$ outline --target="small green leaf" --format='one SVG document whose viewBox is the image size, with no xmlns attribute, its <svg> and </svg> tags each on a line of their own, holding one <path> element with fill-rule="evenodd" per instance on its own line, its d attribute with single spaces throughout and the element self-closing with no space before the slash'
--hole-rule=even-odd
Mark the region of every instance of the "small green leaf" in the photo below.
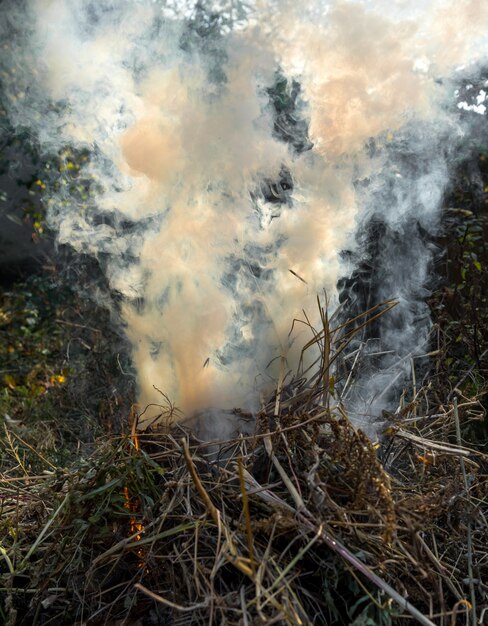
<svg viewBox="0 0 488 626">
<path fill-rule="evenodd" d="M 94 496 L 104 492 L 121 483 L 121 478 L 117 478 L 97 488 L 81 497 L 80 500 L 85 500 L 93 497 Z"/>
</svg>

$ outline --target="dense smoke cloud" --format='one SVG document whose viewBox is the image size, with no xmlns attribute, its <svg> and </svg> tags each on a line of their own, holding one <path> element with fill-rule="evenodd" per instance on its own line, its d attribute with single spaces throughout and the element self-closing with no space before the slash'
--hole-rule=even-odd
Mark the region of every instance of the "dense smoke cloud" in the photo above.
<svg viewBox="0 0 488 626">
<path fill-rule="evenodd" d="M 207 407 L 258 409 L 261 397 L 275 387 L 280 355 L 286 358 L 288 370 L 296 369 L 307 331 L 301 324 L 290 334 L 292 319 L 303 318 L 303 308 L 313 323 L 317 318 L 316 294 L 327 291 L 332 308 L 337 306 L 337 281 L 362 259 L 361 230 L 377 215 L 391 233 L 376 261 L 382 287 L 375 293 L 378 299 L 399 298 L 396 316 L 382 327 L 383 348 L 392 355 L 378 374 L 363 377 L 349 403 L 356 415 L 379 411 L 378 390 L 387 388 L 409 365 L 409 357 L 424 349 L 428 326 L 424 299 L 432 251 L 418 232 L 435 232 L 449 167 L 450 148 L 463 131 L 448 106 L 453 90 L 450 78 L 459 66 L 477 62 L 485 56 L 488 6 L 472 1 L 432 1 L 420 10 L 417 2 L 255 2 L 229 18 L 182 3 L 118 0 L 28 0 L 23 3 L 3 3 L 4 50 L 8 112 L 14 124 L 28 127 L 45 152 L 57 153 L 69 145 L 91 152 L 82 174 L 95 180 L 88 201 L 74 199 L 67 186 L 54 187 L 48 200 L 48 219 L 59 240 L 103 261 L 112 290 L 123 296 L 121 314 L 133 351 L 141 407 L 161 400 L 157 386 L 187 415 Z M 302 142 L 279 131 L 269 93 L 280 74 L 288 79 L 287 98 L 293 84 L 302 86 L 295 102 Z M 279 181 L 285 172 L 291 183 L 277 190 L 278 203 L 260 191 L 263 181 Z"/>
</svg>

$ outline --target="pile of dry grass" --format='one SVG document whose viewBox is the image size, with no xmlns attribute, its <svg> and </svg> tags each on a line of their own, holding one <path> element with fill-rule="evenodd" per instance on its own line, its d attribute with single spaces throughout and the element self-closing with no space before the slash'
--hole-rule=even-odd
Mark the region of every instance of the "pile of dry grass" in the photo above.
<svg viewBox="0 0 488 626">
<path fill-rule="evenodd" d="M 329 332 L 330 323 L 323 309 L 323 328 L 310 343 L 322 348 L 313 375 L 285 384 L 282 376 L 275 395 L 260 414 L 255 435 L 216 446 L 197 441 L 180 426 L 166 432 L 155 429 L 100 441 L 92 454 L 69 469 L 55 468 L 34 476 L 23 463 L 15 437 L 11 441 L 20 462 L 0 477 L 2 498 L 1 547 L 3 617 L 9 625 L 106 624 L 236 624 L 353 624 L 357 626 L 422 623 L 443 626 L 484 623 L 488 617 L 488 551 L 487 546 L 488 456 L 463 445 L 462 434 L 468 423 L 485 417 L 478 400 L 462 399 L 426 412 L 419 393 L 391 419 L 381 442 L 374 443 L 352 426 L 339 402 L 334 402 L 330 363 L 350 339 L 345 326 Z"/>
</svg>

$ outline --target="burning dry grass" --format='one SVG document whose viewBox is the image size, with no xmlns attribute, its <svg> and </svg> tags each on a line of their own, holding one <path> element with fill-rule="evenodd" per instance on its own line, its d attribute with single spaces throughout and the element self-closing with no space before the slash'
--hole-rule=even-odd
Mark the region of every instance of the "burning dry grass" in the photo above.
<svg viewBox="0 0 488 626">
<path fill-rule="evenodd" d="M 320 343 L 322 353 L 312 376 L 278 384 L 277 392 L 260 414 L 255 435 L 213 445 L 198 441 L 180 425 L 167 432 L 156 430 L 99 441 L 93 453 L 69 469 L 48 467 L 45 472 L 31 476 L 14 435 L 9 442 L 19 459 L 15 467 L 0 476 L 0 489 L 3 495 L 1 560 L 4 619 L 9 625 L 62 624 L 240 624 L 353 624 L 357 626 L 419 623 L 443 626 L 484 623 L 488 614 L 487 572 L 488 456 L 463 444 L 462 433 L 470 422 L 485 417 L 477 399 L 462 399 L 428 412 L 417 398 L 391 418 L 381 441 L 374 443 L 352 426 L 340 404 L 335 403 L 329 364 L 348 339 L 344 326 L 335 337 L 323 309 L 323 330 L 314 334 L 314 342 Z"/>
<path fill-rule="evenodd" d="M 21 624 L 112 623 L 127 617 L 128 623 L 195 624 L 304 624 L 351 623 L 362 614 L 378 623 L 405 622 L 412 614 L 419 623 L 453 624 L 475 606 L 478 620 L 487 606 L 483 581 L 488 564 L 486 547 L 487 457 L 456 444 L 456 405 L 437 416 L 412 419 L 391 425 L 389 435 L 379 447 L 351 426 L 345 415 L 318 407 L 305 413 L 285 411 L 273 433 L 264 428 L 268 416 L 263 412 L 257 437 L 234 442 L 226 460 L 216 464 L 205 454 L 209 449 L 182 432 L 140 435 L 138 450 L 131 436 L 100 443 L 94 455 L 71 470 L 58 470 L 36 476 L 2 476 L 3 508 L 3 590 L 8 621 Z M 474 408 L 472 403 L 460 403 L 461 420 Z M 351 598 L 362 599 L 355 608 L 348 604 Z"/>
</svg>

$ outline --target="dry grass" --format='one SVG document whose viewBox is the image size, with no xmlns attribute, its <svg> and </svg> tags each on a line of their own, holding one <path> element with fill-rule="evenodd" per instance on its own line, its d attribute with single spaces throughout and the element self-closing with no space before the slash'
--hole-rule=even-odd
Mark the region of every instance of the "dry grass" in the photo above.
<svg viewBox="0 0 488 626">
<path fill-rule="evenodd" d="M 8 441 L 19 462 L 0 476 L 2 506 L 0 554 L 4 620 L 10 625 L 63 624 L 221 624 L 250 626 L 256 624 L 353 624 L 357 626 L 422 623 L 443 626 L 484 623 L 488 618 L 488 551 L 487 547 L 488 457 L 465 443 L 461 436 L 470 422 L 485 418 L 479 400 L 460 397 L 445 405 L 426 409 L 427 390 L 420 390 L 391 418 L 381 441 L 374 443 L 351 425 L 335 394 L 331 366 L 353 335 L 348 326 L 335 326 L 322 307 L 322 328 L 314 332 L 309 347 L 320 347 L 314 368 L 288 381 L 283 371 L 275 394 L 258 417 L 256 435 L 213 446 L 199 441 L 181 426 L 168 431 L 157 429 L 99 441 L 93 454 L 68 469 L 50 467 L 32 476 L 22 459 L 22 445 L 11 428 Z M 356 328 L 382 311 L 382 307 L 355 321 Z"/>
</svg>

